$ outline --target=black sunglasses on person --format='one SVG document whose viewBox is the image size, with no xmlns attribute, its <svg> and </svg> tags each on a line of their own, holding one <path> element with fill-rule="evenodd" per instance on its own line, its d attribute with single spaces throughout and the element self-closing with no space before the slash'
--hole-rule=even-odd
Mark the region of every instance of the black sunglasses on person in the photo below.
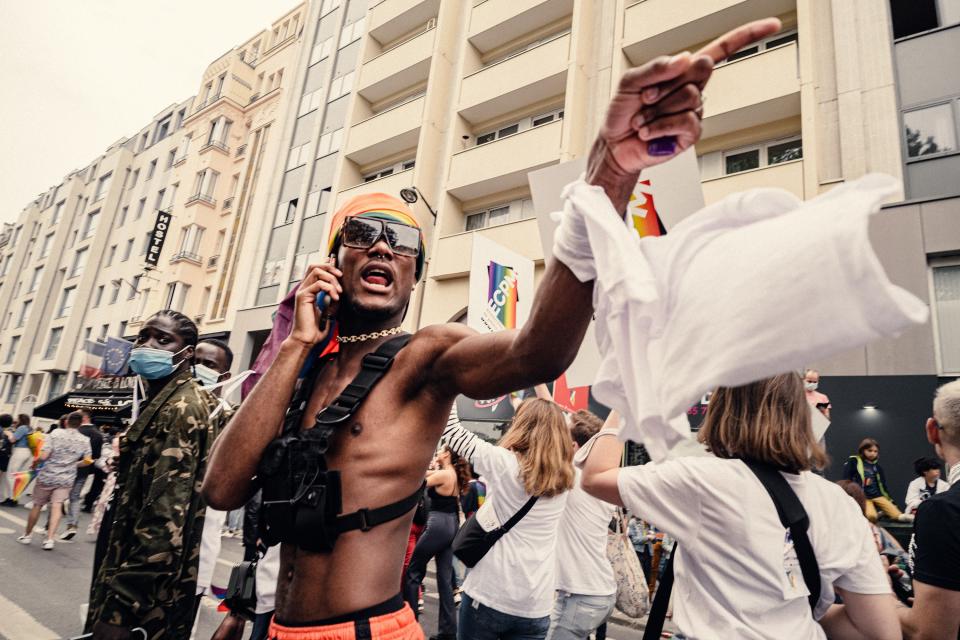
<svg viewBox="0 0 960 640">
<path fill-rule="evenodd" d="M 420 250 L 420 230 L 415 227 L 394 221 L 388 221 L 371 218 L 350 217 L 345 220 L 342 235 L 342 242 L 344 246 L 359 249 L 370 249 L 381 237 L 385 237 L 388 244 L 393 252 L 399 255 L 418 257 Z"/>
</svg>

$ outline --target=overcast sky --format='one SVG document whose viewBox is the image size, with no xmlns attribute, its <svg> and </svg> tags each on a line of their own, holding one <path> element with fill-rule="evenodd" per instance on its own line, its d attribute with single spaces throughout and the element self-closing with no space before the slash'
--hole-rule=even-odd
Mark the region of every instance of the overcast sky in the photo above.
<svg viewBox="0 0 960 640">
<path fill-rule="evenodd" d="M 236 45 L 247 40 L 298 4 L 296 0 L 167 0 L 161 3 L 144 0 L 0 0 L 0 52 L 3 94 L 0 104 L 0 222 L 12 222 L 26 205 L 74 169 L 84 167 L 116 140 L 134 135 L 164 108 L 197 93 L 205 66 Z"/>
</svg>

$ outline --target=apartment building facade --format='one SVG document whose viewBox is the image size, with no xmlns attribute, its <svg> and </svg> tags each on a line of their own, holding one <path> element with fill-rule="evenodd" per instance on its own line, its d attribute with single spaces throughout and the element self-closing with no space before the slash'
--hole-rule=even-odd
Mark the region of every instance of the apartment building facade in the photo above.
<svg viewBox="0 0 960 640">
<path fill-rule="evenodd" d="M 0 411 L 29 413 L 34 406 L 51 400 L 77 383 L 86 345 L 113 336 L 133 339 L 144 319 L 162 308 L 173 308 L 195 319 L 203 336 L 228 337 L 227 310 L 237 285 L 236 273 L 248 221 L 266 206 L 265 167 L 276 163 L 288 92 L 284 74 L 298 59 L 306 5 L 297 5 L 270 26 L 206 66 L 196 96 L 166 108 L 138 133 L 113 144 L 86 168 L 76 171 L 28 205 L 0 237 L 0 382 Z M 145 260 L 159 211 L 171 216 L 166 241 L 154 265 Z"/>
</svg>

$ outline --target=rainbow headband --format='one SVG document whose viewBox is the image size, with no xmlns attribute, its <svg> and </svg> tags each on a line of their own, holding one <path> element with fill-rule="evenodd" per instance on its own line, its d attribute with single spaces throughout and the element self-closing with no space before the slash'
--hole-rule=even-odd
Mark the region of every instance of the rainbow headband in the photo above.
<svg viewBox="0 0 960 640">
<path fill-rule="evenodd" d="M 366 217 L 400 223 L 420 229 L 420 225 L 407 204 L 395 196 L 380 192 L 374 192 L 352 197 L 337 211 L 331 222 L 331 232 L 328 247 L 328 255 L 339 250 L 343 225 L 347 217 Z M 419 252 L 416 265 L 416 275 L 417 281 L 421 277 L 426 259 L 426 252 L 421 230 Z"/>
</svg>

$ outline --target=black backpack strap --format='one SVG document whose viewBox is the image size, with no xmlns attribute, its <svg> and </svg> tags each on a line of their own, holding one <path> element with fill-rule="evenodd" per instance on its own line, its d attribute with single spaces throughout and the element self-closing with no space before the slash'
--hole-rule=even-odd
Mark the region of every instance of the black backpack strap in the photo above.
<svg viewBox="0 0 960 640">
<path fill-rule="evenodd" d="M 349 514 L 342 515 L 337 518 L 335 526 L 338 533 L 355 530 L 367 531 L 371 528 L 401 517 L 416 507 L 419 501 L 426 483 L 423 483 L 413 494 L 389 505 L 373 509 L 363 508 Z"/>
<path fill-rule="evenodd" d="M 378 381 L 386 374 L 400 350 L 405 347 L 411 338 L 412 334 L 403 334 L 384 343 L 374 352 L 368 354 L 363 357 L 360 371 L 357 375 L 338 397 L 316 416 L 317 426 L 326 425 L 339 425 L 349 420 Z"/>
<path fill-rule="evenodd" d="M 642 640 L 658 640 L 661 636 L 667 613 L 674 580 L 673 566 L 678 547 L 677 543 L 675 543 L 663 572 L 660 576 L 657 590 L 645 626 Z"/>
<path fill-rule="evenodd" d="M 538 496 L 533 496 L 505 523 L 500 528 L 500 534 L 504 535 L 518 523 L 532 508 L 538 499 Z"/>
<path fill-rule="evenodd" d="M 777 469 L 769 465 L 751 460 L 742 460 L 760 481 L 770 496 L 776 507 L 781 524 L 790 531 L 791 536 L 800 566 L 804 581 L 810 593 L 808 600 L 812 611 L 814 611 L 820 599 L 821 583 L 819 567 L 807 533 L 809 526 L 809 518 L 802 504 L 790 486 Z"/>
</svg>

